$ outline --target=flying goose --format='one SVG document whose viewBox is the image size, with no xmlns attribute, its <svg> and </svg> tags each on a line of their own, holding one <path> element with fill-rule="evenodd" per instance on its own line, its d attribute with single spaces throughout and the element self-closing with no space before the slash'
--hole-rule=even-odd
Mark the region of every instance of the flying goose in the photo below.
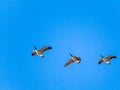
<svg viewBox="0 0 120 90">
<path fill-rule="evenodd" d="M 36 55 L 36 54 L 41 57 L 44 58 L 44 57 L 43 53 L 47 50 L 53 49 L 51 48 L 53 47 L 45 46 L 39 50 L 34 46 L 34 50 L 35 49 L 32 53 L 32 56 Z"/>
<path fill-rule="evenodd" d="M 109 55 L 109 56 L 104 58 L 101 54 L 100 57 L 101 55 L 101 58 L 98 63 L 98 64 L 102 64 L 100 63 L 105 62 L 106 64 L 110 64 L 110 60 L 113 58 L 117 58 L 117 57 L 113 55 Z"/>
<path fill-rule="evenodd" d="M 71 59 L 67 62 L 66 63 L 64 66 L 65 66 L 65 67 L 74 62 L 77 62 L 79 64 L 81 60 L 80 57 L 74 56 L 70 53 L 69 53 L 71 57 Z"/>
</svg>

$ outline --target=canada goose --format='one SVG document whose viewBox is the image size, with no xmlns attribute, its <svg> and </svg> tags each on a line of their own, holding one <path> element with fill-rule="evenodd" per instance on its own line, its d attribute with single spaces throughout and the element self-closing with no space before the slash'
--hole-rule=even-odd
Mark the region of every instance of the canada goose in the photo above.
<svg viewBox="0 0 120 90">
<path fill-rule="evenodd" d="M 98 63 L 98 64 L 102 64 L 100 63 L 105 62 L 106 64 L 110 64 L 110 60 L 113 58 L 118 58 L 116 56 L 110 55 L 109 56 L 104 58 L 101 54 L 100 57 L 101 55 L 101 58 Z"/>
<path fill-rule="evenodd" d="M 44 58 L 44 57 L 43 53 L 47 50 L 52 49 L 52 47 L 46 46 L 45 46 L 39 50 L 34 46 L 34 49 L 36 49 L 32 52 L 32 56 L 36 55 L 36 54 L 41 57 Z"/>
<path fill-rule="evenodd" d="M 79 64 L 81 60 L 80 57 L 74 56 L 70 53 L 69 53 L 71 57 L 71 59 L 64 65 L 65 67 L 74 62 L 77 62 Z"/>
</svg>

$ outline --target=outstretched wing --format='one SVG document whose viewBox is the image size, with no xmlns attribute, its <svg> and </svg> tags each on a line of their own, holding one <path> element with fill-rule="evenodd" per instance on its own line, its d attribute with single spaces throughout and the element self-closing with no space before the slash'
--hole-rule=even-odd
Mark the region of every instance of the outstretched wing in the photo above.
<svg viewBox="0 0 120 90">
<path fill-rule="evenodd" d="M 64 66 L 65 66 L 65 67 L 74 62 L 71 58 Z"/>
<path fill-rule="evenodd" d="M 52 49 L 52 47 L 48 47 L 47 46 L 43 47 L 40 51 L 42 53 L 46 51 L 47 50 Z"/>
<path fill-rule="evenodd" d="M 116 56 L 110 55 L 107 57 L 106 56 L 106 60 L 108 60 L 108 61 L 112 59 L 113 58 L 118 58 Z"/>
<path fill-rule="evenodd" d="M 101 64 L 103 61 L 101 58 L 98 62 L 98 64 Z"/>
<path fill-rule="evenodd" d="M 32 55 L 33 57 L 36 53 L 34 50 L 32 53 Z"/>
</svg>

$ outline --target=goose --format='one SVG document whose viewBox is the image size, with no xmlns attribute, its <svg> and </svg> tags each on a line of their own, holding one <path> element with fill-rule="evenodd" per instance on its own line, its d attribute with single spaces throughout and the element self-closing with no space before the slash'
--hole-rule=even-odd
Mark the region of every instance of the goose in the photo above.
<svg viewBox="0 0 120 90">
<path fill-rule="evenodd" d="M 32 55 L 32 56 L 36 55 L 36 54 L 42 58 L 44 58 L 44 57 L 43 53 L 47 50 L 49 50 L 53 48 L 49 46 L 46 46 L 42 47 L 39 51 L 34 45 L 34 49 L 36 50 L 33 50 Z"/>
<path fill-rule="evenodd" d="M 70 52 L 69 54 L 71 57 L 71 59 L 67 60 L 69 61 L 65 63 L 64 67 L 65 67 L 74 62 L 77 62 L 79 64 L 81 60 L 82 59 L 78 56 L 79 57 L 75 56 L 73 56 Z"/>
<path fill-rule="evenodd" d="M 98 60 L 98 64 L 102 64 L 100 63 L 105 62 L 106 64 L 110 64 L 110 60 L 114 58 L 118 58 L 117 57 L 113 55 L 109 55 L 106 57 L 105 58 L 101 55 L 100 54 L 101 57 L 99 61 Z"/>
</svg>

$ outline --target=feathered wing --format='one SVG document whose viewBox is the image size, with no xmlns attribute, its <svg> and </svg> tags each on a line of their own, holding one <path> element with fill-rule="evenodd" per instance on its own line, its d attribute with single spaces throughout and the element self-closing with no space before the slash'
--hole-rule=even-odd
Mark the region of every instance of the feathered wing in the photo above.
<svg viewBox="0 0 120 90">
<path fill-rule="evenodd" d="M 48 47 L 46 46 L 44 47 L 40 50 L 41 52 L 42 53 L 46 51 L 47 50 L 52 49 L 52 47 Z"/>
<path fill-rule="evenodd" d="M 106 60 L 108 60 L 108 61 L 112 59 L 113 58 L 118 58 L 116 56 L 110 55 L 107 57 L 106 56 Z"/>
<path fill-rule="evenodd" d="M 98 64 L 101 64 L 103 61 L 101 58 L 98 62 Z"/>
<path fill-rule="evenodd" d="M 32 53 L 32 55 L 33 57 L 36 53 L 34 50 Z"/>
<path fill-rule="evenodd" d="M 65 67 L 74 62 L 71 58 L 64 66 L 65 66 Z"/>
</svg>

